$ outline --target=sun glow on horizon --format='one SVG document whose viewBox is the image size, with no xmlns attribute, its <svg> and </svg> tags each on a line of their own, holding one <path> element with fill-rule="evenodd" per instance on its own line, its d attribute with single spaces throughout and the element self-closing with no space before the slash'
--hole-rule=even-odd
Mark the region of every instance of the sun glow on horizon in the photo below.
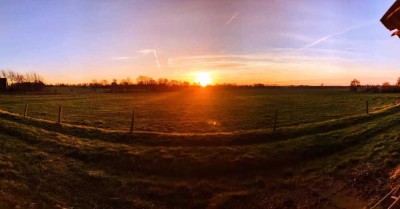
<svg viewBox="0 0 400 209">
<path fill-rule="evenodd" d="M 196 73 L 195 82 L 199 84 L 200 84 L 200 86 L 204 87 L 210 85 L 212 83 L 212 79 L 210 73 L 206 72 L 198 72 L 200 73 Z"/>
</svg>

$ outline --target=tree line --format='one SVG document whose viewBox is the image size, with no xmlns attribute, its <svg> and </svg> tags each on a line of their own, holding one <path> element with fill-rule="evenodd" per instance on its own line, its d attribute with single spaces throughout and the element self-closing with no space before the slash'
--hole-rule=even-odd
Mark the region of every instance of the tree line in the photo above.
<svg viewBox="0 0 400 209">
<path fill-rule="evenodd" d="M 35 72 L 26 73 L 24 74 L 10 70 L 0 70 L 0 77 L 2 78 L 6 78 L 7 80 L 7 87 L 8 91 L 27 91 L 25 92 L 34 91 L 41 91 L 45 86 L 44 80 L 42 76 L 41 76 Z"/>
<path fill-rule="evenodd" d="M 140 75 L 134 80 L 129 77 L 120 80 L 114 79 L 110 81 L 106 79 L 97 80 L 93 79 L 91 82 L 87 83 L 69 84 L 59 83 L 49 86 L 68 87 L 75 87 L 90 88 L 94 91 L 97 91 L 97 89 L 104 89 L 108 90 L 113 93 L 124 92 L 128 92 L 134 90 L 148 90 L 161 91 L 176 90 L 193 86 L 199 86 L 195 83 L 191 84 L 186 81 L 170 80 L 165 78 L 153 79 L 152 77 Z"/>
<path fill-rule="evenodd" d="M 102 79 L 98 80 L 94 79 L 91 82 L 85 83 L 72 84 L 58 83 L 48 86 L 69 87 L 73 87 L 90 88 L 94 91 L 101 89 L 106 90 L 112 92 L 127 92 L 135 90 L 163 91 L 170 91 L 179 90 L 187 88 L 199 88 L 200 84 L 195 82 L 189 83 L 191 82 L 164 78 L 155 79 L 149 76 L 139 75 L 136 79 L 132 79 L 129 77 L 120 80 L 114 79 L 110 81 L 106 79 Z M 250 85 L 241 85 L 234 83 L 224 83 L 220 84 L 215 84 L 211 87 L 220 88 L 281 88 L 277 85 L 272 85 L 257 83 Z M 309 87 L 307 86 L 298 86 L 301 87 Z"/>
<path fill-rule="evenodd" d="M 356 92 L 359 91 L 376 93 L 380 92 L 385 93 L 399 93 L 400 91 L 400 77 L 399 77 L 394 85 L 393 85 L 386 81 L 381 84 L 383 85 L 366 85 L 362 86 L 360 81 L 356 79 L 353 79 L 350 84 L 350 91 Z"/>
</svg>

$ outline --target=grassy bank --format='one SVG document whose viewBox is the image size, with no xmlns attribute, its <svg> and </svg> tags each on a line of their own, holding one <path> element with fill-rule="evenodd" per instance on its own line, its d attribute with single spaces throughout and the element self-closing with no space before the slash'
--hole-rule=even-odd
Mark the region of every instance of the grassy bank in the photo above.
<svg viewBox="0 0 400 209">
<path fill-rule="evenodd" d="M 364 199 L 359 205 L 371 203 L 393 183 L 388 180 L 391 171 L 398 163 L 398 141 L 400 133 L 397 128 L 400 121 L 398 106 L 370 115 L 361 115 L 339 120 L 289 128 L 279 135 L 257 131 L 231 134 L 181 135 L 139 132 L 132 135 L 125 133 L 72 125 L 57 125 L 44 120 L 29 119 L 3 112 L 0 115 L 0 155 L 1 163 L 0 168 L 2 195 L 0 201 L 3 207 L 27 207 L 31 205 L 38 208 L 71 207 L 84 208 L 257 208 L 266 206 L 274 208 L 295 207 L 300 204 L 314 207 L 318 204 L 329 205 L 341 205 L 334 198 L 334 191 L 339 193 L 345 189 L 352 192 L 351 200 Z M 264 140 L 264 137 L 278 137 L 273 140 Z M 374 178 L 369 178 L 372 173 Z"/>
</svg>

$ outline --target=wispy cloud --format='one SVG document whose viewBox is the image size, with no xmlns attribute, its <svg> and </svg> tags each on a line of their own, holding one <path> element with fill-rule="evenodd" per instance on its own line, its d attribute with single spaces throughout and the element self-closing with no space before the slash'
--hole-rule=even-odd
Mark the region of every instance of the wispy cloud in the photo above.
<svg viewBox="0 0 400 209">
<path fill-rule="evenodd" d="M 320 65 L 335 65 L 351 61 L 351 52 L 344 52 L 331 50 L 313 49 L 308 51 L 308 53 L 291 53 L 293 49 L 277 49 L 270 52 L 271 53 L 255 54 L 216 54 L 193 56 L 188 56 L 172 58 L 169 59 L 169 63 L 174 67 L 182 69 L 195 69 L 197 68 L 213 70 L 238 70 L 260 68 L 268 69 L 269 68 L 287 68 L 299 66 L 308 66 L 312 67 Z M 318 56 L 314 55 L 318 54 Z"/>
<path fill-rule="evenodd" d="M 153 54 L 153 56 L 154 56 L 157 68 L 160 68 L 160 65 L 158 55 L 157 50 L 153 49 L 144 49 L 140 50 L 137 52 L 145 55 L 148 54 Z"/>
<path fill-rule="evenodd" d="M 358 29 L 362 28 L 376 22 L 377 21 L 370 21 L 359 25 L 353 26 L 342 31 L 329 35 L 323 37 L 303 47 L 297 50 L 299 51 L 311 48 L 330 39 L 334 38 L 338 36 L 343 35 L 352 31 Z"/>
<path fill-rule="evenodd" d="M 133 59 L 136 57 L 132 57 L 123 56 L 119 57 L 115 57 L 111 58 L 113 60 L 124 60 Z"/>
<path fill-rule="evenodd" d="M 335 50 L 315 49 L 310 49 L 305 52 L 297 53 L 293 53 L 293 49 L 271 49 L 266 53 L 236 54 L 209 54 L 194 56 L 186 56 L 171 58 L 170 60 L 171 68 L 182 74 L 201 70 L 215 73 L 218 78 L 218 82 L 244 82 L 242 83 L 257 82 L 299 84 L 307 80 L 306 84 L 320 84 L 317 82 L 326 81 L 331 77 L 342 79 L 347 83 L 346 79 L 349 73 L 349 69 L 355 70 L 360 69 L 354 62 L 351 52 L 344 52 Z M 322 65 L 324 70 L 320 69 Z"/>
<path fill-rule="evenodd" d="M 234 20 L 238 17 L 239 13 L 240 12 L 237 12 L 233 14 L 230 18 L 225 24 L 226 25 L 228 25 Z"/>
</svg>

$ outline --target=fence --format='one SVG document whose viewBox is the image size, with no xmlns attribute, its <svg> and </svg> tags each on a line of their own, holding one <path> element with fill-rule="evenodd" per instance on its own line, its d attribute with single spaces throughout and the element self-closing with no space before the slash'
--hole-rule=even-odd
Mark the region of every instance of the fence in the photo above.
<svg viewBox="0 0 400 209">
<path fill-rule="evenodd" d="M 59 106 L 58 109 L 57 119 L 56 123 L 58 124 L 62 124 L 63 107 L 61 106 Z M 133 133 L 134 129 L 135 117 L 135 110 L 132 110 L 131 115 L 131 119 L 129 132 L 132 133 Z M 28 116 L 28 108 L 29 104 L 25 104 L 25 106 L 23 114 L 23 118 L 27 118 Z"/>
<path fill-rule="evenodd" d="M 274 112 L 271 122 L 271 129 L 273 133 L 277 132 L 279 127 L 278 128 L 279 122 L 279 114 L 280 112 L 277 108 Z M 130 121 L 129 128 L 129 132 L 132 133 L 134 132 L 135 124 L 136 121 L 134 120 L 136 119 L 135 114 L 135 110 L 133 110 L 126 115 L 130 115 L 131 120 Z M 64 115 L 63 108 L 62 106 L 58 106 L 58 110 L 57 119 L 55 122 L 58 124 L 62 124 L 63 113 Z M 23 117 L 25 118 L 28 117 L 28 112 L 29 106 L 28 102 L 25 106 L 23 113 Z M 370 107 L 368 99 L 366 102 L 365 100 L 365 112 L 366 114 L 370 114 Z"/>
</svg>

